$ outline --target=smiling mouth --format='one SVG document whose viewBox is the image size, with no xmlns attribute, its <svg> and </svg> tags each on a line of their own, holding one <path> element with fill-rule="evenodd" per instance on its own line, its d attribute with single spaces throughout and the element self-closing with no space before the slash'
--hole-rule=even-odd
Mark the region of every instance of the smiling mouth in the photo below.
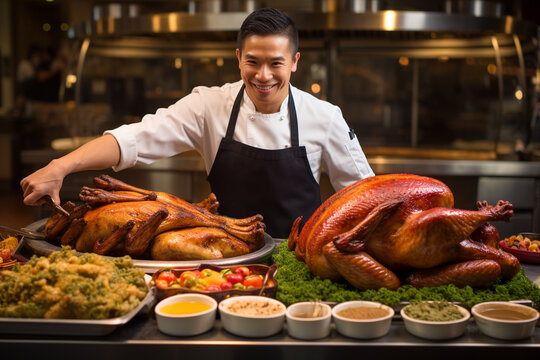
<svg viewBox="0 0 540 360">
<path fill-rule="evenodd" d="M 271 89 L 274 85 L 268 85 L 264 86 L 262 85 L 253 84 L 256 88 L 263 91 L 267 91 Z"/>
</svg>

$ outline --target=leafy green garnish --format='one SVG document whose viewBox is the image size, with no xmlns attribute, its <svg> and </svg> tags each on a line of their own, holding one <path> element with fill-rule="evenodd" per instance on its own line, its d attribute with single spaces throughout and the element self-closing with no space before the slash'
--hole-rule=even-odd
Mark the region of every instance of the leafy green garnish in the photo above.
<svg viewBox="0 0 540 360">
<path fill-rule="evenodd" d="M 446 285 L 417 289 L 409 285 L 404 285 L 394 291 L 383 288 L 376 290 L 359 291 L 346 282 L 340 283 L 324 280 L 317 276 L 313 275 L 305 263 L 297 260 L 293 251 L 288 250 L 287 241 L 279 245 L 278 253 L 273 255 L 274 262 L 278 264 L 278 270 L 275 277 L 278 283 L 277 299 L 288 305 L 302 301 L 312 301 L 316 299 L 331 302 L 340 302 L 356 300 L 376 301 L 390 306 L 394 306 L 401 302 L 406 302 L 428 300 L 446 300 L 450 302 L 461 302 L 468 306 L 487 301 L 503 301 L 528 299 L 532 301 L 535 308 L 540 309 L 540 288 L 525 276 L 523 269 L 510 280 L 499 279 L 490 287 L 481 289 L 468 286 L 459 288 L 454 285 Z"/>
</svg>

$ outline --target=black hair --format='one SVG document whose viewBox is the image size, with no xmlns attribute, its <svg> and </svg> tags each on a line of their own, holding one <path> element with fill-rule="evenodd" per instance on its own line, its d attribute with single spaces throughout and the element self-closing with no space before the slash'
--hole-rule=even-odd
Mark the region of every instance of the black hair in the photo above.
<svg viewBox="0 0 540 360">
<path fill-rule="evenodd" d="M 243 43 L 247 36 L 252 35 L 281 35 L 287 37 L 289 41 L 293 58 L 298 51 L 299 38 L 298 32 L 294 23 L 288 15 L 278 9 L 270 8 L 261 8 L 248 15 L 242 24 L 237 39 L 237 44 L 238 48 L 242 53 Z"/>
</svg>

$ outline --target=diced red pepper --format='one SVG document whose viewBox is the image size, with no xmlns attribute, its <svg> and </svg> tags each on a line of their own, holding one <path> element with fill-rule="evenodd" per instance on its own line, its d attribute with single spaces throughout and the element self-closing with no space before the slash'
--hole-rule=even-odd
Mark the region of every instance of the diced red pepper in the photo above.
<svg viewBox="0 0 540 360">
<path fill-rule="evenodd" d="M 225 279 L 232 284 L 241 283 L 243 282 L 243 277 L 241 274 L 235 273 L 233 274 L 229 274 L 225 276 Z"/>
<path fill-rule="evenodd" d="M 233 269 L 234 274 L 235 273 L 238 273 L 242 275 L 244 277 L 249 276 L 251 273 L 250 269 L 248 267 L 244 266 L 240 266 Z"/>
<path fill-rule="evenodd" d="M 220 286 L 222 290 L 227 290 L 232 289 L 233 285 L 232 283 L 227 281 L 227 282 L 222 283 Z"/>
</svg>

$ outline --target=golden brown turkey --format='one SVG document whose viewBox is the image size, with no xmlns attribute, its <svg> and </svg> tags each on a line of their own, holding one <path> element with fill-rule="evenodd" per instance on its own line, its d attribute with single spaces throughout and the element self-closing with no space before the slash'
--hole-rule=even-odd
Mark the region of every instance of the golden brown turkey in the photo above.
<svg viewBox="0 0 540 360">
<path fill-rule="evenodd" d="M 192 204 L 173 195 L 161 192 L 153 192 L 132 186 L 106 175 L 102 175 L 93 179 L 97 188 L 82 187 L 79 195 L 82 205 L 76 207 L 71 203 L 65 203 L 64 208 L 70 213 L 69 217 L 59 213 L 50 217 L 45 226 L 45 235 L 47 239 L 60 239 L 61 244 L 74 246 L 78 251 L 102 254 L 126 254 L 134 256 L 148 256 L 156 260 L 177 260 L 216 259 L 246 254 L 261 247 L 264 242 L 264 225 L 261 214 L 243 219 L 234 219 L 216 214 L 219 204 L 214 194 L 197 204 Z"/>
<path fill-rule="evenodd" d="M 325 279 L 339 280 L 344 278 L 358 289 L 397 288 L 401 285 L 401 280 L 416 287 L 433 286 L 452 283 L 458 286 L 489 286 L 497 277 L 511 278 L 520 270 L 519 261 L 512 255 L 498 249 L 499 232 L 487 221 L 509 221 L 514 212 L 509 202 L 499 201 L 496 206 L 490 206 L 485 202 L 477 202 L 478 211 L 455 209 L 453 194 L 447 186 L 436 179 L 406 174 L 390 174 L 363 179 L 337 192 L 318 208 L 298 234 L 301 218 L 295 220 L 289 239 L 289 248 L 294 250 L 298 260 L 304 260 L 313 273 Z"/>
</svg>

